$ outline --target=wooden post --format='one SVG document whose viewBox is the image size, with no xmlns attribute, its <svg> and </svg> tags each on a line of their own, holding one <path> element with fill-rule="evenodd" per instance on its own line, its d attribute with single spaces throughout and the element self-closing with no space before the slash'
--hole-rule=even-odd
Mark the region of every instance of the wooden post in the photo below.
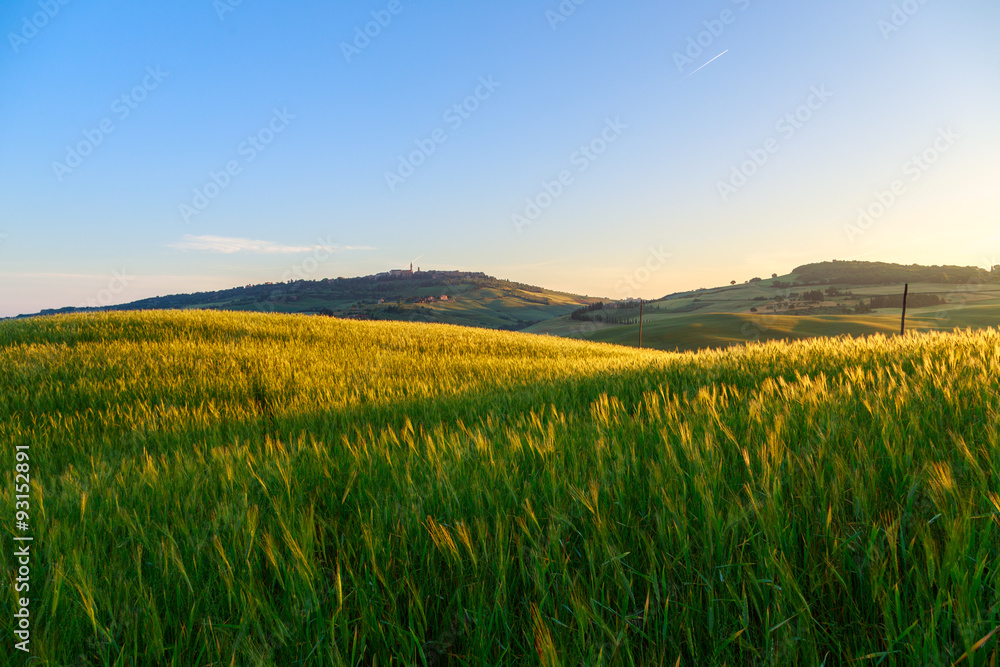
<svg viewBox="0 0 1000 667">
<path fill-rule="evenodd" d="M 903 302 L 902 306 L 902 310 L 901 329 L 900 334 L 901 336 L 905 335 L 905 325 L 906 309 L 908 293 L 908 282 L 904 288 Z"/>
<path fill-rule="evenodd" d="M 639 329 L 639 349 L 642 349 L 642 335 L 643 313 L 643 301 L 644 300 L 640 299 L 640 306 Z"/>
</svg>

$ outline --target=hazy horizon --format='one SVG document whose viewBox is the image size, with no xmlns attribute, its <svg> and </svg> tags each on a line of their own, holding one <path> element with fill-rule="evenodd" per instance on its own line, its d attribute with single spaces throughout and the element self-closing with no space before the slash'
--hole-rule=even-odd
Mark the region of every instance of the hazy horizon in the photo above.
<svg viewBox="0 0 1000 667">
<path fill-rule="evenodd" d="M 155 296 L 278 280 L 297 266 L 309 279 L 364 275 L 407 266 L 469 270 L 576 294 L 622 298 L 617 285 L 653 259 L 669 255 L 630 296 L 648 297 L 789 272 L 800 264 L 835 259 L 989 267 L 1000 262 L 995 168 L 1000 50 L 992 33 L 1000 7 L 985 0 L 844 2 L 834 6 L 719 0 L 693 7 L 573 0 L 452 7 L 384 0 L 343 7 L 282 5 L 264 0 L 184 0 L 165 6 L 96 6 L 70 0 L 14 0 L 0 9 L 3 149 L 3 217 L 0 221 L 0 317 L 84 304 L 113 291 L 107 306 Z"/>
</svg>

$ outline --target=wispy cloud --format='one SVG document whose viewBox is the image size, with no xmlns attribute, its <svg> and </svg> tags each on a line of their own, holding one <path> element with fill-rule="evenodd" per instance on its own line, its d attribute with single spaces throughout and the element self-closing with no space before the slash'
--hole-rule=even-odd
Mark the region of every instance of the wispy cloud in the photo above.
<svg viewBox="0 0 1000 667">
<path fill-rule="evenodd" d="M 202 251 L 228 254 L 239 253 L 272 254 L 292 254 L 309 252 L 319 249 L 330 250 L 369 250 L 374 248 L 366 246 L 351 246 L 329 245 L 294 246 L 280 244 L 269 241 L 207 235 L 185 235 L 180 242 L 168 244 L 168 247 L 186 251 Z"/>
</svg>

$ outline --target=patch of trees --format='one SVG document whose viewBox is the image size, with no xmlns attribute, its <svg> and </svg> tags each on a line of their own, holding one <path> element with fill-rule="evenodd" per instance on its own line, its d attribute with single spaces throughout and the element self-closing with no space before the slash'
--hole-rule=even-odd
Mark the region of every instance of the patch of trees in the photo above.
<svg viewBox="0 0 1000 667">
<path fill-rule="evenodd" d="M 604 309 L 604 305 L 603 301 L 598 303 L 592 304 L 578 309 L 572 312 L 570 316 L 572 320 L 583 321 L 596 321 L 592 319 L 592 314 L 596 312 Z"/>
<path fill-rule="evenodd" d="M 802 298 L 807 301 L 820 302 L 824 300 L 824 295 L 822 291 L 818 290 L 810 290 L 812 291 L 807 291 L 802 294 Z"/>
<path fill-rule="evenodd" d="M 994 267 L 990 272 L 977 267 L 904 265 L 879 262 L 851 261 L 835 261 L 803 265 L 793 270 L 799 284 L 816 285 L 839 283 L 868 285 L 873 284 L 904 283 L 918 283 L 977 284 L 989 282 L 1000 282 L 1000 267 Z M 777 286 L 777 282 L 771 284 Z"/>
<path fill-rule="evenodd" d="M 621 325 L 638 324 L 637 310 L 641 303 L 637 300 L 629 300 L 618 303 L 616 308 L 606 307 L 604 303 L 596 303 L 573 311 L 570 315 L 571 319 L 579 321 L 587 321 Z"/>
</svg>

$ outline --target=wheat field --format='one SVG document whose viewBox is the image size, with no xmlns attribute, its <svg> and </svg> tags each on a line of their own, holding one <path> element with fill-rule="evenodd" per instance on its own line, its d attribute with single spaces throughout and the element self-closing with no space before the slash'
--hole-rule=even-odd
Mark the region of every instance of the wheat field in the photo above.
<svg viewBox="0 0 1000 667">
<path fill-rule="evenodd" d="M 30 453 L 32 665 L 996 665 L 1000 619 L 1000 333 L 994 330 L 761 344 L 677 355 L 547 337 L 436 325 L 345 321 L 302 316 L 201 312 L 144 312 L 37 318 L 0 323 L 0 430 L 9 482 L 0 488 L 6 546 L 15 534 L 13 472 L 16 446 Z M 15 559 L 5 546 L 4 637 L 12 637 Z M 2 660 L 22 660 L 5 646 Z"/>
</svg>

